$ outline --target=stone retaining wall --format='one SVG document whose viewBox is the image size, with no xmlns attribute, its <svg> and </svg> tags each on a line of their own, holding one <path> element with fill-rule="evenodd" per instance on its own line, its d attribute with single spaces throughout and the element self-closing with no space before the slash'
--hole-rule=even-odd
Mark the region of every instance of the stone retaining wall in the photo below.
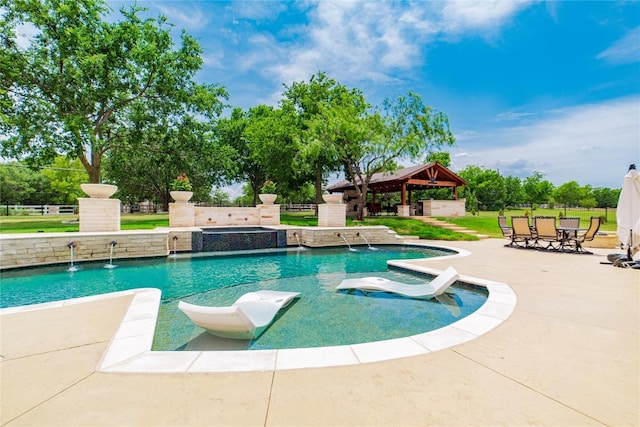
<svg viewBox="0 0 640 427">
<path fill-rule="evenodd" d="M 301 245 L 312 247 L 339 246 L 346 246 L 347 244 L 338 234 L 345 237 L 347 241 L 350 245 L 366 245 L 365 238 L 371 244 L 394 244 L 403 243 L 403 238 L 385 226 L 373 226 L 369 227 L 347 227 L 341 228 L 333 227 L 329 228 L 317 227 L 302 227 L 298 229 L 290 229 L 287 231 L 288 245 L 297 245 L 296 237 L 292 234 L 297 231 Z"/>
<path fill-rule="evenodd" d="M 108 260 L 110 256 L 111 242 L 116 241 L 113 255 L 114 259 L 166 256 L 174 252 L 191 252 L 193 245 L 193 233 L 202 231 L 199 227 L 184 227 L 180 228 L 160 228 L 152 230 L 145 230 L 110 232 L 45 233 L 13 234 L 0 235 L 0 270 L 30 266 L 71 263 L 70 242 L 74 243 L 74 262 Z M 305 227 L 273 226 L 275 230 L 286 230 L 287 246 L 298 246 L 298 241 L 306 247 L 346 246 L 345 241 L 337 234 L 344 235 L 350 245 L 366 245 L 365 239 L 371 244 L 394 244 L 403 242 L 403 238 L 384 226 L 358 227 Z"/>
<path fill-rule="evenodd" d="M 74 261 L 109 260 L 112 240 L 116 242 L 113 254 L 114 258 L 132 258 L 168 255 L 168 243 L 169 230 L 156 230 L 108 232 L 48 233 L 10 234 L 0 236 L 0 269 L 5 269 L 29 266 L 66 263 L 71 262 L 71 251 L 69 244 L 74 242 Z"/>
</svg>

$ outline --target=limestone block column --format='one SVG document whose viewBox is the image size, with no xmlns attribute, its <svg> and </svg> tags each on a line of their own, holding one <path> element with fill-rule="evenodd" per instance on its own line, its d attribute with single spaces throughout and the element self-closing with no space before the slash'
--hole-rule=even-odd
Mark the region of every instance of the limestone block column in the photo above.
<svg viewBox="0 0 640 427">
<path fill-rule="evenodd" d="M 191 203 L 169 203 L 169 227 L 193 227 L 195 224 L 195 205 Z"/>
<path fill-rule="evenodd" d="M 318 227 L 342 227 L 346 226 L 346 204 L 330 204 L 320 204 L 318 207 Z"/>
<path fill-rule="evenodd" d="M 91 232 L 120 231 L 120 219 L 121 203 L 119 199 L 97 198 L 79 198 L 79 232 Z"/>
<path fill-rule="evenodd" d="M 257 206 L 259 211 L 259 215 L 260 225 L 280 225 L 280 205 L 272 204 L 262 204 Z"/>
<path fill-rule="evenodd" d="M 398 216 L 401 217 L 410 217 L 411 206 L 409 205 L 399 205 L 397 206 L 398 212 Z"/>
</svg>

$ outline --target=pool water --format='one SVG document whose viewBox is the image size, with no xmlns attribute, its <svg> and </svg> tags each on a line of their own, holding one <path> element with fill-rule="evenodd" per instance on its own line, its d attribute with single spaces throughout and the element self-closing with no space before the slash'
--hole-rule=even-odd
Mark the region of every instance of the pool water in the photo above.
<svg viewBox="0 0 640 427">
<path fill-rule="evenodd" d="M 145 287 L 162 289 L 162 299 L 152 350 L 271 349 L 343 345 L 409 336 L 440 328 L 472 313 L 486 301 L 486 290 L 458 283 L 450 289 L 451 294 L 436 300 L 416 300 L 383 293 L 364 293 L 357 291 L 334 291 L 342 279 L 374 275 L 408 283 L 424 283 L 432 278 L 387 268 L 386 261 L 392 259 L 412 259 L 448 255 L 452 252 L 438 249 L 404 246 L 389 246 L 373 251 L 364 246 L 353 252 L 343 248 L 328 248 L 298 251 L 279 251 L 246 255 L 222 255 L 194 258 L 167 258 L 147 260 L 117 260 L 118 269 L 104 269 L 102 263 L 81 264 L 81 270 L 74 272 L 65 271 L 68 266 L 46 267 L 28 270 L 3 272 L 0 290 L 0 307 L 24 305 Z M 249 341 L 217 338 L 194 325 L 177 308 L 179 299 L 194 304 L 218 306 L 230 305 L 243 294 L 261 289 L 301 292 L 301 296 L 280 312 L 273 323 L 258 339 Z"/>
</svg>

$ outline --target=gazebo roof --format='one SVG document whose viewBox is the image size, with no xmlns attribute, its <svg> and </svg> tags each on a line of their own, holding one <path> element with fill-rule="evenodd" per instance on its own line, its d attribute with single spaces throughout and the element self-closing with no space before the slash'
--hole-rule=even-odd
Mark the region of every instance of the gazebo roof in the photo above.
<svg viewBox="0 0 640 427">
<path fill-rule="evenodd" d="M 376 193 L 385 193 L 402 191 L 403 183 L 408 191 L 427 188 L 454 187 L 465 185 L 466 181 L 438 162 L 435 162 L 427 164 L 414 166 L 397 170 L 390 173 L 377 173 L 373 175 L 368 187 L 371 192 Z M 354 185 L 351 181 L 343 180 L 328 186 L 326 190 L 331 193 L 336 192 L 342 192 L 355 189 Z"/>
</svg>

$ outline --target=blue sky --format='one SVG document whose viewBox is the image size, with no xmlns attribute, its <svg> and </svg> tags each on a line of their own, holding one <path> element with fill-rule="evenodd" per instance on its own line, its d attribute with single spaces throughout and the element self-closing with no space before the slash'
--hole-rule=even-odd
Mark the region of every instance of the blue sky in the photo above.
<svg viewBox="0 0 640 427">
<path fill-rule="evenodd" d="M 582 185 L 618 188 L 630 162 L 640 165 L 640 2 L 561 1 L 557 2 L 514 1 L 442 1 L 432 2 L 332 1 L 310 2 L 245 1 L 233 2 L 199 1 L 138 1 L 154 15 L 162 12 L 175 27 L 176 37 L 183 28 L 197 38 L 203 48 L 204 67 L 197 78 L 203 82 L 220 84 L 228 88 L 230 105 L 246 108 L 260 104 L 276 105 L 284 84 L 306 80 L 321 70 L 345 86 L 361 88 L 371 105 L 413 91 L 421 94 L 425 102 L 448 115 L 457 142 L 450 151 L 454 172 L 472 164 L 499 170 L 504 175 L 527 177 L 537 170 L 556 185 L 573 180 Z M 114 10 L 130 2 L 109 1 Z"/>
</svg>

